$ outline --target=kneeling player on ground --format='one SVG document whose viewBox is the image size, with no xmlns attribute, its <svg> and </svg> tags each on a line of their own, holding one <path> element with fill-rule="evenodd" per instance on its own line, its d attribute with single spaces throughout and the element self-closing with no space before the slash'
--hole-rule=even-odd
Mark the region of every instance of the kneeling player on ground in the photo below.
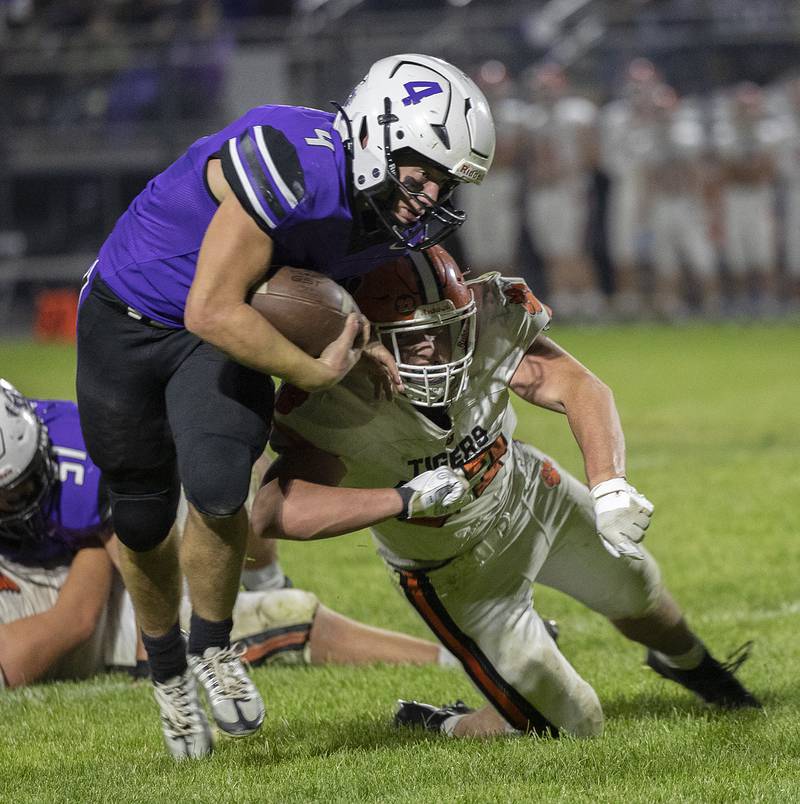
<svg viewBox="0 0 800 804">
<path fill-rule="evenodd" d="M 412 606 L 460 663 L 491 705 L 477 712 L 402 702 L 395 720 L 461 735 L 500 734 L 510 730 L 593 735 L 602 732 L 603 714 L 596 694 L 561 654 L 532 605 L 532 581 L 559 589 L 608 618 L 626 637 L 647 646 L 647 663 L 659 673 L 723 707 L 759 707 L 759 703 L 709 651 L 691 630 L 663 584 L 655 560 L 639 545 L 649 524 L 653 505 L 626 481 L 624 438 L 610 389 L 542 333 L 550 316 L 522 281 L 490 273 L 466 284 L 448 253 L 438 248 L 395 259 L 358 281 L 350 292 L 397 360 L 406 391 L 394 400 L 375 400 L 369 377 L 355 371 L 336 387 L 310 395 L 284 385 L 277 401 L 273 445 L 280 453 L 253 505 L 253 526 L 260 535 L 293 539 L 323 538 L 370 525 L 379 549 Z M 512 439 L 516 420 L 509 398 L 509 388 L 529 403 L 565 414 L 584 457 L 588 488 L 535 448 Z M 434 518 L 417 516 L 408 479 L 421 473 L 438 487 L 427 491 L 447 498 Z"/>
</svg>

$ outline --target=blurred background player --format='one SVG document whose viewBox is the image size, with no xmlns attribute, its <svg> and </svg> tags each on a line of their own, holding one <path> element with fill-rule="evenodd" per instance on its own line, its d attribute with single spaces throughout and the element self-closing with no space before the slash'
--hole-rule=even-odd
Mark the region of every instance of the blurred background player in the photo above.
<svg viewBox="0 0 800 804">
<path fill-rule="evenodd" d="M 662 83 L 653 92 L 655 147 L 645 155 L 646 186 L 652 247 L 650 258 L 653 270 L 651 301 L 654 313 L 667 320 L 680 320 L 689 313 L 689 297 L 701 306 L 702 312 L 712 317 L 719 315 L 721 310 L 720 287 L 717 262 L 709 231 L 709 223 L 706 211 L 706 186 L 708 182 L 707 142 L 702 111 L 694 104 L 681 100 L 673 88 Z"/>
<path fill-rule="evenodd" d="M 607 221 L 609 248 L 612 261 L 615 291 L 613 301 L 615 312 L 623 318 L 639 317 L 644 310 L 643 287 L 648 279 L 644 276 L 647 229 L 647 200 L 646 163 L 656 146 L 653 95 L 662 80 L 651 61 L 637 57 L 627 66 L 621 97 L 610 102 L 603 108 L 600 130 L 600 156 L 602 167 L 611 182 Z"/>
<path fill-rule="evenodd" d="M 459 229 L 459 237 L 465 256 L 465 266 L 479 273 L 490 270 L 504 270 L 509 264 L 515 264 L 518 254 L 522 223 L 521 203 L 522 185 L 520 178 L 525 159 L 522 149 L 525 117 L 525 107 L 516 96 L 514 83 L 505 64 L 497 60 L 489 60 L 481 65 L 475 74 L 475 81 L 484 93 L 490 106 L 496 127 L 496 148 L 491 171 L 479 187 L 465 185 L 457 190 L 457 201 L 466 213 L 470 224 Z"/>
<path fill-rule="evenodd" d="M 146 657 L 137 642 L 137 630 L 132 604 L 114 567 L 117 546 L 111 531 L 109 507 L 99 472 L 86 453 L 74 402 L 26 399 L 9 383 L 0 379 L 0 441 L 6 448 L 0 462 L 0 686 L 17 687 L 42 680 L 87 678 L 110 669 L 126 670 L 136 675 L 147 675 Z M 273 542 L 252 538 L 248 550 L 248 569 L 243 573 L 246 590 L 239 593 L 234 608 L 232 638 L 245 646 L 244 658 L 254 667 L 269 662 L 285 664 L 345 664 L 390 663 L 455 665 L 455 661 L 445 649 L 426 641 L 359 623 L 322 605 L 311 591 L 288 588 Z M 188 628 L 191 612 L 189 597 L 184 593 L 181 606 L 181 625 Z M 182 524 L 187 510 L 184 502 L 179 518 Z"/>
<path fill-rule="evenodd" d="M 773 315 L 778 311 L 777 286 L 777 246 L 775 185 L 779 152 L 784 133 L 778 120 L 768 113 L 763 90 L 753 82 L 743 82 L 719 100 L 713 134 L 715 153 L 719 166 L 723 252 L 731 283 L 733 312 L 738 316 Z"/>
<path fill-rule="evenodd" d="M 785 217 L 783 223 L 787 292 L 785 296 L 790 302 L 791 307 L 795 312 L 800 310 L 800 77 L 792 77 L 784 87 L 786 134 L 781 147 L 780 169 L 785 191 Z"/>
<path fill-rule="evenodd" d="M 549 302 L 560 318 L 595 320 L 602 317 L 605 310 L 605 298 L 599 289 L 594 269 L 587 252 L 588 193 L 591 176 L 597 161 L 596 107 L 592 102 L 571 93 L 566 73 L 558 64 L 549 63 L 529 69 L 526 77 L 526 86 L 531 102 L 526 111 L 525 170 L 526 185 L 525 206 L 527 223 L 535 252 L 543 259 Z"/>
</svg>

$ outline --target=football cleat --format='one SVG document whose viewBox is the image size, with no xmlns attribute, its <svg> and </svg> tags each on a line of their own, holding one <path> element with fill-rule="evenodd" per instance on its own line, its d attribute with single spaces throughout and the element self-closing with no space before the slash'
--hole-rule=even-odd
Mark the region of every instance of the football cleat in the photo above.
<svg viewBox="0 0 800 804">
<path fill-rule="evenodd" d="M 545 629 L 552 639 L 557 643 L 559 638 L 560 630 L 559 626 L 556 620 L 542 618 Z"/>
<path fill-rule="evenodd" d="M 196 682 L 188 667 L 183 674 L 174 677 L 165 682 L 154 682 L 154 696 L 160 708 L 162 730 L 167 748 L 172 757 L 178 760 L 189 758 L 195 759 L 211 754 L 213 749 L 213 741 L 211 729 L 198 697 Z"/>
<path fill-rule="evenodd" d="M 241 660 L 244 650 L 239 645 L 226 648 L 211 647 L 207 649 L 202 656 L 190 654 L 188 658 L 189 667 L 206 694 L 216 725 L 227 735 L 233 737 L 249 736 L 259 729 L 265 717 L 265 709 L 262 697 L 247 675 Z"/>
<path fill-rule="evenodd" d="M 732 653 L 724 663 L 720 663 L 707 652 L 698 667 L 688 670 L 677 669 L 666 664 L 652 651 L 648 651 L 646 665 L 663 677 L 683 686 L 696 694 L 706 702 L 727 709 L 750 708 L 762 708 L 760 701 L 740 683 L 734 674 L 749 657 L 753 642 L 748 642 Z"/>
<path fill-rule="evenodd" d="M 475 711 L 459 700 L 454 703 L 439 707 L 415 701 L 408 701 L 400 699 L 398 703 L 394 718 L 394 726 L 420 728 L 435 732 L 441 732 L 442 726 L 447 719 L 455 715 L 463 715 Z"/>
</svg>

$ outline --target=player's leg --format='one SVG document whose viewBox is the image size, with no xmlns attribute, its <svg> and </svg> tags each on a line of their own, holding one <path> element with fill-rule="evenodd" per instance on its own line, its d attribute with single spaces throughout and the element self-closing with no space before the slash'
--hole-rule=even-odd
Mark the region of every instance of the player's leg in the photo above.
<svg viewBox="0 0 800 804">
<path fill-rule="evenodd" d="M 480 710 L 476 713 L 465 713 L 458 732 L 489 735 L 517 731 L 556 736 L 562 731 L 575 736 L 592 736 L 602 732 L 602 711 L 594 690 L 578 674 L 559 650 L 541 619 L 532 607 L 530 581 L 522 574 L 531 563 L 536 547 L 532 540 L 519 537 L 503 553 L 484 559 L 474 551 L 455 559 L 443 568 L 429 571 L 398 570 L 399 582 L 408 600 L 442 643 L 461 663 L 464 670 L 500 716 L 499 720 Z M 401 702 L 396 719 L 398 723 L 414 723 L 406 715 L 420 711 L 408 702 Z M 441 730 L 451 734 L 450 724 L 441 722 Z"/>
<path fill-rule="evenodd" d="M 259 728 L 264 716 L 263 700 L 245 674 L 240 658 L 230 646 L 233 608 L 238 589 L 249 530 L 249 520 L 244 506 L 249 490 L 252 466 L 265 448 L 272 407 L 273 387 L 269 377 L 236 364 L 209 344 L 200 344 L 169 380 L 166 393 L 168 415 L 177 450 L 179 470 L 188 503 L 188 512 L 181 548 L 181 564 L 187 580 L 193 610 L 188 648 L 190 665 L 207 692 L 218 726 L 232 736 L 244 736 Z"/>
<path fill-rule="evenodd" d="M 185 643 L 177 623 L 181 586 L 176 540 L 168 538 L 175 521 L 179 493 L 174 448 L 166 416 L 164 382 L 199 341 L 186 331 L 153 328 L 124 314 L 124 304 L 96 279 L 81 305 L 78 323 L 77 395 L 83 434 L 91 457 L 104 474 L 111 498 L 113 525 L 120 542 L 120 566 L 139 621 L 153 679 L 155 696 L 160 708 L 162 729 L 168 750 L 176 758 L 204 756 L 212 750 L 211 733 L 187 665 Z"/>
<path fill-rule="evenodd" d="M 586 487 L 569 474 L 560 470 L 558 528 L 550 551 L 536 578 L 537 582 L 562 591 L 605 616 L 628 638 L 648 647 L 647 663 L 662 675 L 678 682 L 697 693 L 707 701 L 726 707 L 758 706 L 756 699 L 737 681 L 729 670 L 710 655 L 700 638 L 689 628 L 681 611 L 663 584 L 657 564 L 646 550 L 644 560 L 615 559 L 602 547 L 595 531 L 592 501 Z"/>
</svg>

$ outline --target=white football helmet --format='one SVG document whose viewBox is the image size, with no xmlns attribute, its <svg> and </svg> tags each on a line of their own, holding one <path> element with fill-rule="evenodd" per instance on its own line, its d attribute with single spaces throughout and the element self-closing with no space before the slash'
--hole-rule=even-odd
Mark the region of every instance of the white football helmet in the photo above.
<svg viewBox="0 0 800 804">
<path fill-rule="evenodd" d="M 473 359 L 476 334 L 476 308 L 472 290 L 468 287 L 457 264 L 443 247 L 435 246 L 421 253 L 411 253 L 383 263 L 380 267 L 352 281 L 351 288 L 353 296 L 360 309 L 370 320 L 373 332 L 394 356 L 405 388 L 404 393 L 412 404 L 423 407 L 446 407 L 461 396 L 467 387 L 469 369 Z"/>
<path fill-rule="evenodd" d="M 351 160 L 352 185 L 355 198 L 364 202 L 376 213 L 381 224 L 388 229 L 398 242 L 411 249 L 420 250 L 439 242 L 465 221 L 466 214 L 449 206 L 448 199 L 456 185 L 461 182 L 480 183 L 491 165 L 495 147 L 494 123 L 486 98 L 474 82 L 457 68 L 440 59 L 418 54 L 401 54 L 378 60 L 352 92 L 334 121 L 334 127 L 340 135 Z M 427 196 L 425 203 L 430 208 L 413 226 L 404 226 L 391 219 L 388 212 L 389 201 L 397 191 L 418 199 L 423 194 L 400 184 L 394 154 L 405 149 L 412 151 L 447 174 L 453 183 L 443 188 L 436 203 Z"/>
<path fill-rule="evenodd" d="M 0 539 L 14 542 L 44 538 L 46 518 L 56 477 L 56 465 L 46 427 L 36 415 L 29 402 L 7 381 L 0 379 Z"/>
</svg>

